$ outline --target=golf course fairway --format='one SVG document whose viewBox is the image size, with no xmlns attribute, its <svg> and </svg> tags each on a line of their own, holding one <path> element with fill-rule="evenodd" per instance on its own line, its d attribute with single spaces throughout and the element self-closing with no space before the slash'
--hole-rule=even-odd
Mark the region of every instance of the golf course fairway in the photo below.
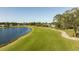
<svg viewBox="0 0 79 59">
<path fill-rule="evenodd" d="M 60 32 L 54 31 L 52 29 L 44 27 L 32 27 L 32 31 L 29 33 L 23 36 L 22 36 L 15 41 L 5 46 L 0 48 L 1 51 L 68 51 L 79 50 L 79 41 L 77 41 L 66 39 L 62 37 Z"/>
</svg>

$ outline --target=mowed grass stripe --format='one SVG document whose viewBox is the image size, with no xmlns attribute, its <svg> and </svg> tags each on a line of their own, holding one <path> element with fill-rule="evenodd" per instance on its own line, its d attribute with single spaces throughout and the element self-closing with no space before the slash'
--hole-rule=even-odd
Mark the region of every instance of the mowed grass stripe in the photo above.
<svg viewBox="0 0 79 59">
<path fill-rule="evenodd" d="M 42 27 L 32 27 L 33 30 L 31 34 L 27 36 L 27 34 L 24 36 L 23 36 L 17 40 L 15 41 L 17 42 L 14 42 L 4 47 L 0 48 L 0 50 L 13 51 L 56 51 L 54 50 L 59 51 L 64 50 L 62 51 L 67 50 L 77 50 L 77 48 L 75 46 L 75 42 L 74 42 L 71 40 L 66 39 L 62 37 L 61 36 L 59 32 L 53 31 L 53 30 Z"/>
</svg>

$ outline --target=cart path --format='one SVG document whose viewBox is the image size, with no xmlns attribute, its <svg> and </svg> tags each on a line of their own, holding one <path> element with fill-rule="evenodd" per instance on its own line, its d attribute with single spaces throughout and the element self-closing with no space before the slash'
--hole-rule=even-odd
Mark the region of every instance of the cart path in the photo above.
<svg viewBox="0 0 79 59">
<path fill-rule="evenodd" d="M 61 32 L 61 36 L 67 39 L 74 40 L 79 40 L 79 38 L 75 37 L 70 37 L 66 32 L 62 30 L 52 29 L 52 30 Z"/>
</svg>

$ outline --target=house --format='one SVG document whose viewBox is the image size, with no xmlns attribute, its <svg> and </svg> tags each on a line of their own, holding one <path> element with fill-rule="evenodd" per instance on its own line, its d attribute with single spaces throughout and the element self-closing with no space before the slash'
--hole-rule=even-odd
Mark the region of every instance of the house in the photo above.
<svg viewBox="0 0 79 59">
<path fill-rule="evenodd" d="M 51 24 L 51 27 L 54 28 L 56 26 L 53 24 Z"/>
<path fill-rule="evenodd" d="M 4 25 L 2 24 L 0 24 L 0 28 L 5 27 L 5 23 Z"/>
</svg>

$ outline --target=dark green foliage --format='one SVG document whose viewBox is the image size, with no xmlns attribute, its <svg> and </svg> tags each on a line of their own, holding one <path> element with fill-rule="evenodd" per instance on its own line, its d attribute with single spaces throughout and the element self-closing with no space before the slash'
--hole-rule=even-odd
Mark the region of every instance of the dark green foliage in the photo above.
<svg viewBox="0 0 79 59">
<path fill-rule="evenodd" d="M 74 8 L 70 10 L 68 10 L 62 14 L 59 14 L 54 17 L 54 21 L 57 28 L 64 29 L 74 29 L 75 33 L 77 32 L 77 29 L 79 25 L 79 8 Z"/>
</svg>

